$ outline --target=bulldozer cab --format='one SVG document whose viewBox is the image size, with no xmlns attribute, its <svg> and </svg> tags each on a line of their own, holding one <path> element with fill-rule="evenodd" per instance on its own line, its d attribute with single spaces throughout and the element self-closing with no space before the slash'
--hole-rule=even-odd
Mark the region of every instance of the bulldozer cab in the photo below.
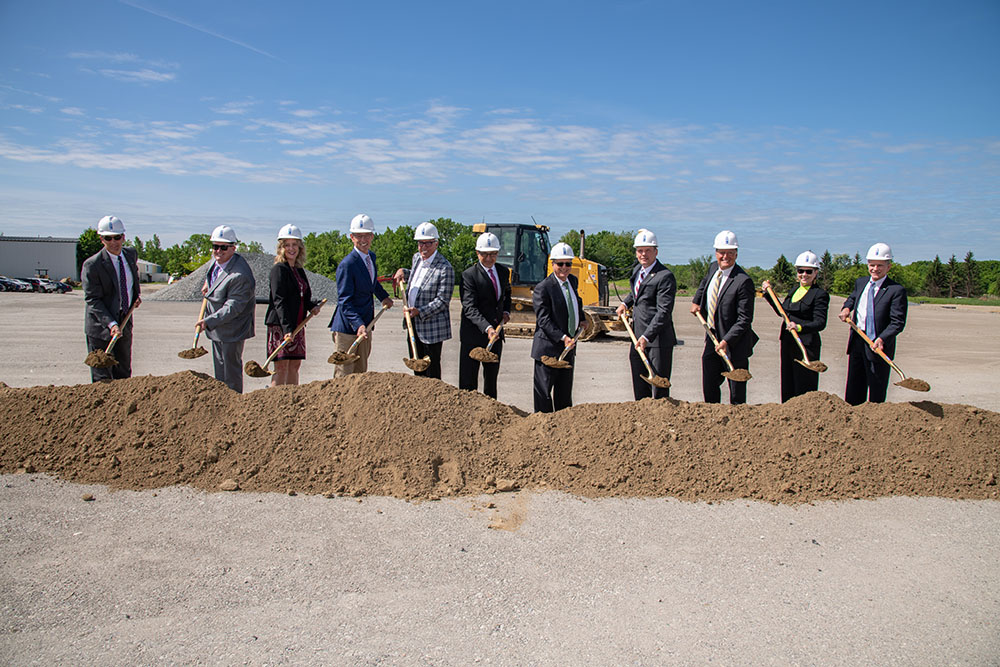
<svg viewBox="0 0 1000 667">
<path fill-rule="evenodd" d="M 527 286 L 531 288 L 546 277 L 548 270 L 548 257 L 550 250 L 548 234 L 548 227 L 541 225 L 532 225 L 511 223 L 505 224 L 487 224 L 481 223 L 473 226 L 473 231 L 477 233 L 490 232 L 496 235 L 500 241 L 501 247 L 496 261 L 511 270 L 511 287 Z"/>
</svg>

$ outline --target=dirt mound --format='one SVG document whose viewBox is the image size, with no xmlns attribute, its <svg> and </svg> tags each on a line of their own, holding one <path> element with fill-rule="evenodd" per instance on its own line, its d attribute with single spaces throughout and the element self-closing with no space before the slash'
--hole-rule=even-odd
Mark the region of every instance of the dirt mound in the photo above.
<svg viewBox="0 0 1000 667">
<path fill-rule="evenodd" d="M 471 494 L 522 487 L 558 489 L 583 496 L 669 496 L 692 500 L 751 498 L 782 502 L 912 495 L 981 499 L 998 498 L 1000 414 L 968 406 L 919 402 L 851 407 L 831 394 L 813 393 L 782 404 L 732 406 L 645 400 L 635 403 L 582 405 L 551 415 L 524 415 L 504 404 L 435 380 L 394 373 L 374 373 L 237 395 L 209 376 L 188 371 L 164 377 L 145 376 L 91 386 L 0 388 L 0 472 L 51 472 L 69 480 L 135 489 L 184 484 L 208 490 L 236 487 L 255 491 L 389 495 L 408 499 Z"/>
</svg>

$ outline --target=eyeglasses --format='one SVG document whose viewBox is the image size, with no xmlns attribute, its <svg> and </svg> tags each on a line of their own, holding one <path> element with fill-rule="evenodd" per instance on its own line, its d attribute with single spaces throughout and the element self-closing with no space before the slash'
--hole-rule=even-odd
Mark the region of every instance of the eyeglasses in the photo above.
<svg viewBox="0 0 1000 667">
<path fill-rule="evenodd" d="M 118 234 L 114 235 L 104 235 L 103 238 L 110 241 L 119 241 L 123 239 L 125 235 L 121 234 Z"/>
<path fill-rule="evenodd" d="M 233 246 L 230 244 L 213 244 L 212 247 L 213 251 L 223 251 L 228 249 Z"/>
<path fill-rule="evenodd" d="M 436 243 L 436 240 L 418 240 L 417 242 L 418 246 L 425 246 L 430 245 Z"/>
<path fill-rule="evenodd" d="M 814 273 L 814 269 L 810 268 L 797 268 L 797 273 L 800 274 L 811 275 Z"/>
<path fill-rule="evenodd" d="M 554 260 L 553 264 L 554 266 L 563 267 L 568 267 L 572 266 L 572 262 L 571 261 L 561 262 L 555 262 Z"/>
</svg>

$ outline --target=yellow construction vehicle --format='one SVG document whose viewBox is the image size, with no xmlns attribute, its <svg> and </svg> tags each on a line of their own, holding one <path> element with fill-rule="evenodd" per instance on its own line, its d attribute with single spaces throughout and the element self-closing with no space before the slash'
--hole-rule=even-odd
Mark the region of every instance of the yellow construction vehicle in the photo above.
<svg viewBox="0 0 1000 667">
<path fill-rule="evenodd" d="M 549 254 L 551 247 L 548 235 L 549 227 L 536 224 L 532 225 L 515 223 L 479 223 L 472 226 L 475 234 L 490 232 L 497 236 L 501 245 L 497 262 L 511 270 L 512 304 L 511 322 L 504 328 L 507 335 L 517 337 L 529 337 L 533 336 L 535 319 L 532 305 L 532 291 L 535 285 L 543 280 L 552 270 Z M 591 329 L 580 340 L 588 340 L 608 330 L 617 330 L 623 328 L 615 315 L 615 309 L 609 306 L 608 279 L 608 268 L 598 263 L 583 258 L 585 236 L 581 230 L 581 253 L 573 261 L 572 274 L 578 278 L 578 291 L 584 305 L 584 312 Z"/>
</svg>

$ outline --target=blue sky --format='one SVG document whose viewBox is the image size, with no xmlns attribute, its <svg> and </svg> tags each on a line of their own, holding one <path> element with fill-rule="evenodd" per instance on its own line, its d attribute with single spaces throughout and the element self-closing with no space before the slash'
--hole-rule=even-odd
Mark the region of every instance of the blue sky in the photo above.
<svg viewBox="0 0 1000 667">
<path fill-rule="evenodd" d="M 1000 4 L 995 0 L 905 1 L 675 2 L 311 2 L 112 0 L 0 0 L 0 233 L 75 236 L 109 212 L 123 217 L 130 237 L 158 234 L 166 246 L 225 222 L 269 248 L 279 226 L 292 221 L 308 232 L 345 228 L 354 213 L 369 212 L 380 230 L 434 218 L 545 223 L 556 237 L 571 229 L 651 229 L 659 234 L 661 260 L 678 263 L 709 252 L 716 231 L 733 228 L 741 238 L 740 262 L 770 267 L 780 253 L 792 258 L 803 250 L 861 253 L 874 241 L 887 241 L 901 262 L 973 251 L 978 259 L 1000 258 Z"/>
</svg>

